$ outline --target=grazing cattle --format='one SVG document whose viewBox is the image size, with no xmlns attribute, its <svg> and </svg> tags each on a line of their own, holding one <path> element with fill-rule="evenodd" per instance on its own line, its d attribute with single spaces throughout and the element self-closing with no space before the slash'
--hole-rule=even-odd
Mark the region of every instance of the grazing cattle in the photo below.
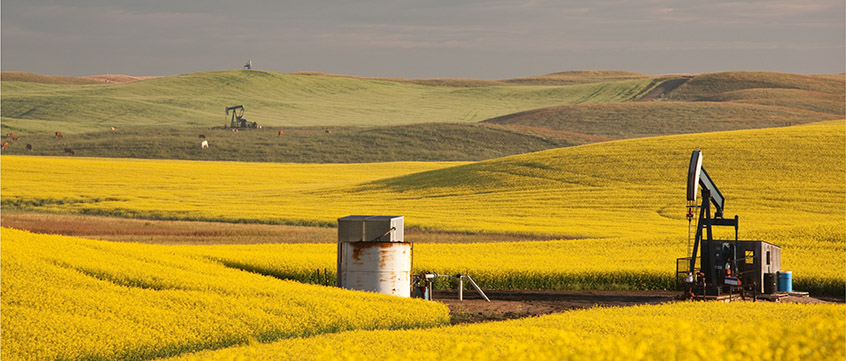
<svg viewBox="0 0 846 361">
<path fill-rule="evenodd" d="M 331 130 L 328 129 L 324 132 L 327 134 L 331 134 Z"/>
<path fill-rule="evenodd" d="M 234 133 L 237 133 L 238 131 L 238 129 L 232 128 L 231 127 L 231 131 Z"/>
<path fill-rule="evenodd" d="M 63 138 L 63 134 L 60 132 L 55 132 L 55 137 L 58 138 Z"/>
<path fill-rule="evenodd" d="M 284 132 L 282 131 L 284 130 L 279 130 L 278 135 L 281 136 L 282 136 Z"/>
<path fill-rule="evenodd" d="M 15 138 L 14 134 L 13 133 L 9 133 L 8 132 L 7 137 L 11 138 Z"/>
<path fill-rule="evenodd" d="M 13 137 L 11 137 L 13 141 L 18 141 L 19 139 L 19 137 L 11 136 Z"/>
<path fill-rule="evenodd" d="M 111 129 L 112 132 L 115 132 L 116 131 L 115 127 L 112 126 Z"/>
<path fill-rule="evenodd" d="M 70 153 L 72 156 L 75 155 L 75 150 L 72 148 L 64 148 L 64 152 L 66 153 Z"/>
<path fill-rule="evenodd" d="M 202 134 L 200 134 L 199 137 L 201 139 L 206 139 L 206 136 Z"/>
<path fill-rule="evenodd" d="M 26 149 L 30 152 L 34 151 L 33 150 L 33 146 L 30 144 L 26 144 Z"/>
<path fill-rule="evenodd" d="M 3 141 L 5 142 L 0 143 L 0 149 L 6 149 L 9 143 L 7 141 Z"/>
<path fill-rule="evenodd" d="M 208 142 L 207 140 L 203 140 L 201 143 L 201 149 L 205 149 L 209 148 Z"/>
</svg>

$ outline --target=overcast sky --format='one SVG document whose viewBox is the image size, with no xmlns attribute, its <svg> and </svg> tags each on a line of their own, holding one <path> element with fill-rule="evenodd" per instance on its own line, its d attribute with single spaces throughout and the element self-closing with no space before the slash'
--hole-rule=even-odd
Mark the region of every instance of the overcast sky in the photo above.
<svg viewBox="0 0 846 361">
<path fill-rule="evenodd" d="M 280 72 L 315 71 L 358 75 L 420 78 L 453 77 L 496 79 L 544 74 L 558 71 L 599 69 L 632 71 L 652 74 L 755 70 L 801 73 L 842 73 L 846 64 L 846 11 L 843 0 L 807 1 L 752 0 L 748 1 L 701 0 L 693 1 L 615 1 L 593 0 L 559 1 L 361 0 L 357 1 L 191 0 L 83 0 L 77 1 L 1 0 L 2 70 L 73 76 L 105 74 L 166 75 L 239 68 L 250 59 L 256 69 Z"/>
</svg>

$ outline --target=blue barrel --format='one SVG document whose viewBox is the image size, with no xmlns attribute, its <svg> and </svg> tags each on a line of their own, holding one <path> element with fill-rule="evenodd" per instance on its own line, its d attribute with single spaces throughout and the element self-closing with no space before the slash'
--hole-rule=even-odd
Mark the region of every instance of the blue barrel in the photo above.
<svg viewBox="0 0 846 361">
<path fill-rule="evenodd" d="M 792 271 L 778 271 L 778 291 L 783 292 L 793 292 L 792 285 Z"/>
</svg>

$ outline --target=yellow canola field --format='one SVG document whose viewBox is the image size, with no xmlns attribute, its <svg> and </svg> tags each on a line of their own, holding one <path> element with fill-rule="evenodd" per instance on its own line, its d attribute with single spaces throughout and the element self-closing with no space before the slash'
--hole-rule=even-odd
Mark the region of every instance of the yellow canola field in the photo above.
<svg viewBox="0 0 846 361">
<path fill-rule="evenodd" d="M 197 219 L 333 225 L 338 217 L 353 214 L 405 215 L 407 226 L 452 230 L 547 234 L 562 241 L 464 245 L 416 245 L 414 267 L 442 273 L 469 272 L 489 287 L 602 288 L 666 288 L 672 281 L 676 258 L 686 256 L 689 232 L 684 199 L 687 167 L 692 148 L 703 150 L 705 167 L 726 197 L 726 216 L 740 215 L 740 239 L 762 239 L 782 246 L 782 269 L 793 271 L 797 290 L 842 294 L 846 280 L 846 219 L 846 122 L 834 121 L 803 126 L 637 139 L 545 151 L 470 164 L 426 163 L 331 164 L 317 165 L 23 157 L 2 156 L 2 197 L 4 207 L 91 214 L 110 214 L 156 218 Z M 265 273 L 297 274 L 296 279 L 310 280 L 307 275 L 334 269 L 334 248 L 329 246 L 292 245 L 218 249 L 219 257 Z M 734 238 L 733 229 L 716 229 L 717 238 Z"/>
<path fill-rule="evenodd" d="M 168 360 L 435 360 L 715 360 L 842 360 L 846 355 L 846 305 L 756 303 L 748 302 L 719 303 L 713 302 L 680 302 L 667 304 L 618 308 L 598 308 L 566 312 L 533 318 L 422 330 L 390 331 L 354 331 L 306 338 L 290 339 L 263 345 L 256 344 L 186 355 Z"/>
<path fill-rule="evenodd" d="M 687 236 L 684 188 L 691 149 L 702 148 L 705 166 L 726 197 L 727 216 L 741 215 L 741 235 L 778 228 L 840 222 L 846 205 L 846 151 L 843 120 L 806 126 L 646 138 L 557 149 L 468 164 L 450 163 L 281 164 L 13 156 L 2 156 L 2 189 L 3 205 L 36 210 L 165 218 L 333 224 L 338 217 L 351 214 L 394 214 L 406 216 L 406 225 L 451 230 L 550 234 L 560 236 L 605 238 L 609 237 L 668 234 Z"/>
<path fill-rule="evenodd" d="M 179 247 L 115 243 L 52 235 L 41 235 L 2 227 L 0 286 L 2 308 L 0 356 L 3 360 L 47 360 L 118 359 L 135 360 L 174 355 L 191 351 L 220 348 L 252 341 L 267 341 L 348 330 L 430 327 L 448 322 L 448 309 L 441 304 L 280 280 L 234 269 L 203 257 L 180 252 Z"/>
<path fill-rule="evenodd" d="M 323 207 L 314 201 L 324 202 L 325 198 L 337 200 L 343 193 L 327 192 L 326 188 L 352 186 L 360 183 L 463 164 L 459 162 L 405 162 L 361 164 L 285 164 L 91 158 L 3 156 L 0 188 L 4 205 L 46 211 L 132 216 L 144 218 L 163 218 L 195 220 L 245 221 L 275 223 L 334 224 L 334 209 L 324 211 L 330 216 L 315 217 L 313 212 Z"/>
<path fill-rule="evenodd" d="M 431 271 L 443 274 L 468 273 L 484 288 L 511 289 L 669 289 L 674 287 L 675 258 L 685 253 L 686 244 L 671 236 L 654 237 L 561 240 L 541 242 L 510 242 L 467 244 L 433 244 L 423 243 L 414 245 L 414 272 Z M 846 263 L 843 241 L 843 226 L 812 227 L 774 232 L 760 233 L 761 238 L 783 246 L 782 268 L 794 272 L 794 288 L 816 294 L 841 295 L 845 283 L 843 274 Z M 277 277 L 330 285 L 334 283 L 335 256 L 336 246 L 331 244 L 274 244 L 261 245 L 180 246 L 187 252 L 212 258 L 236 267 Z M 447 287 L 443 280 L 435 286 Z"/>
</svg>

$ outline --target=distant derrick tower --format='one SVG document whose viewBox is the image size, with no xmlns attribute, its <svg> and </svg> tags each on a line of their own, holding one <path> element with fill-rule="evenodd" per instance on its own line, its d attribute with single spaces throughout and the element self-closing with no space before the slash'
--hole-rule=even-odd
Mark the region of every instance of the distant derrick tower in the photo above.
<svg viewBox="0 0 846 361">
<path fill-rule="evenodd" d="M 246 70 L 250 70 L 252 68 L 252 64 L 251 60 L 248 60 L 246 64 L 244 65 L 244 69 Z"/>
</svg>

